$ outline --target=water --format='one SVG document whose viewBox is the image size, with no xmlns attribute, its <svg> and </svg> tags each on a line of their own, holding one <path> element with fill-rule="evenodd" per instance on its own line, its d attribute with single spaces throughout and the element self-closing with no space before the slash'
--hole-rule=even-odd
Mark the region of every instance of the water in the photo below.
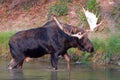
<svg viewBox="0 0 120 80">
<path fill-rule="evenodd" d="M 37 62 L 36 64 L 36 62 L 24 63 L 23 70 L 20 71 L 16 70 L 8 71 L 6 68 L 6 67 L 8 63 L 7 61 L 0 61 L 0 80 L 120 80 L 120 68 L 118 67 L 106 67 L 108 68 L 103 67 L 99 68 L 94 68 L 93 66 L 89 65 L 73 65 L 72 63 L 71 67 L 71 71 L 69 73 L 66 69 L 66 64 L 59 64 L 58 67 L 59 65 L 59 70 L 57 71 L 53 71 L 51 67 L 50 63 L 41 62 Z"/>
</svg>

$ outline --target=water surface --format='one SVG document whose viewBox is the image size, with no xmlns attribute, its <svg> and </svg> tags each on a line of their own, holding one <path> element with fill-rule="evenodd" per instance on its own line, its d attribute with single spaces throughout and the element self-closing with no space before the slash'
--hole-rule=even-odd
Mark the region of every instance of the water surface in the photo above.
<svg viewBox="0 0 120 80">
<path fill-rule="evenodd" d="M 59 66 L 59 70 L 57 71 L 53 71 L 51 67 L 50 63 L 44 62 L 36 62 L 24 63 L 23 70 L 16 70 L 8 71 L 6 68 L 6 67 L 8 63 L 8 61 L 0 61 L 0 80 L 120 80 L 120 68 L 118 67 L 106 67 L 96 68 L 90 65 L 73 65 L 72 63 L 71 67 L 71 71 L 69 73 L 66 69 L 66 64 L 63 63 L 58 65 Z"/>
</svg>

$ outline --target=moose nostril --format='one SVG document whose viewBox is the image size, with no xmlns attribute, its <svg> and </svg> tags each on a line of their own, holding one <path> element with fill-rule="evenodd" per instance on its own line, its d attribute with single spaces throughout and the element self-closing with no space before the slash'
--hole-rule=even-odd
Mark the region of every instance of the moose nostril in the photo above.
<svg viewBox="0 0 120 80">
<path fill-rule="evenodd" d="M 91 52 L 94 52 L 94 48 L 93 49 L 92 47 Z"/>
</svg>

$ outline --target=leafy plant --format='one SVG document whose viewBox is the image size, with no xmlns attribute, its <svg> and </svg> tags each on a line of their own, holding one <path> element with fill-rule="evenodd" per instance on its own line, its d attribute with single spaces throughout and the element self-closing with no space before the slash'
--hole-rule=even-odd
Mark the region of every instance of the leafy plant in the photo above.
<svg viewBox="0 0 120 80">
<path fill-rule="evenodd" d="M 116 25 L 119 30 L 120 30 L 120 5 L 115 6 L 114 8 L 110 13 L 110 14 L 114 21 L 115 19 L 116 24 L 117 23 Z"/>
<path fill-rule="evenodd" d="M 110 36 L 107 40 L 108 44 L 107 42 L 107 51 L 111 52 L 113 54 L 120 54 L 120 35 L 112 35 L 114 36 Z"/>
<path fill-rule="evenodd" d="M 110 51 L 109 51 L 105 53 L 105 61 L 107 64 L 108 62 L 109 64 L 110 58 L 112 54 Z"/>
<path fill-rule="evenodd" d="M 0 53 L 3 54 L 7 52 L 8 52 L 8 43 L 10 36 L 15 32 L 10 31 L 8 32 L 0 32 Z"/>
<path fill-rule="evenodd" d="M 106 40 L 106 44 L 105 57 L 105 61 L 108 63 L 109 62 L 112 55 L 118 55 L 119 54 L 120 56 L 120 35 L 117 35 L 116 34 L 109 36 Z M 119 33 L 118 32 L 118 34 L 119 34 Z"/>
<path fill-rule="evenodd" d="M 67 2 L 71 2 L 73 0 L 66 0 Z"/>
<path fill-rule="evenodd" d="M 98 13 L 98 9 L 97 9 L 99 5 L 100 4 L 95 1 L 97 0 L 88 0 L 87 2 L 86 9 L 94 12 Z"/>
<path fill-rule="evenodd" d="M 95 51 L 101 52 L 105 52 L 106 50 L 106 45 L 105 41 L 101 40 L 97 38 L 93 39 L 92 40 Z"/>
<path fill-rule="evenodd" d="M 39 0 L 30 0 L 32 1 L 23 2 L 19 5 L 22 6 L 24 10 L 28 10 L 35 5 L 38 1 Z"/>
<path fill-rule="evenodd" d="M 59 3 L 64 3 L 71 2 L 73 0 L 58 0 Z"/>
<path fill-rule="evenodd" d="M 65 1 L 59 1 L 59 2 L 52 6 L 50 6 L 49 11 L 50 14 L 57 15 L 57 16 L 66 15 L 68 11 L 67 2 Z"/>
<path fill-rule="evenodd" d="M 84 23 L 84 27 L 89 26 L 87 24 L 87 20 L 84 13 L 78 9 L 76 12 L 78 16 L 79 21 L 78 26 L 79 26 Z"/>
<path fill-rule="evenodd" d="M 76 61 L 81 62 L 83 63 L 86 64 L 88 63 L 88 59 L 91 54 L 86 52 L 80 52 L 76 50 L 79 50 L 75 48 L 71 48 L 67 51 L 71 56 L 71 60 L 74 62 L 78 62 Z"/>
<path fill-rule="evenodd" d="M 100 40 L 96 38 L 92 40 L 94 46 L 95 52 L 101 53 L 105 54 L 103 55 L 104 57 L 101 56 L 101 60 L 103 58 L 106 63 L 109 63 L 111 56 L 114 55 L 119 54 L 120 56 L 120 35 L 116 35 L 114 34 L 110 36 L 108 36 L 108 38 L 104 41 L 105 40 Z M 118 32 L 118 34 L 119 34 L 119 33 Z"/>
<path fill-rule="evenodd" d="M 84 52 L 82 52 L 82 56 L 80 60 L 82 63 L 87 64 L 88 63 L 88 59 L 90 55 L 90 53 Z"/>
</svg>

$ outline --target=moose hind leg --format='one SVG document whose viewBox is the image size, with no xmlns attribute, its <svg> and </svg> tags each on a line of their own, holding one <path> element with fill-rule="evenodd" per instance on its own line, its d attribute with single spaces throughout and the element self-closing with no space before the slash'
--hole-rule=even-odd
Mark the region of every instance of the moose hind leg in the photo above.
<svg viewBox="0 0 120 80">
<path fill-rule="evenodd" d="M 62 56 L 65 58 L 65 59 L 67 63 L 67 69 L 70 70 L 70 57 L 67 53 Z"/>
<path fill-rule="evenodd" d="M 17 61 L 14 59 L 12 59 L 8 65 L 8 69 L 22 69 L 22 67 L 24 59 L 23 60 Z"/>
<path fill-rule="evenodd" d="M 13 59 L 9 62 L 8 67 L 8 69 L 14 69 L 14 67 L 15 67 L 17 63 L 16 63 L 15 59 Z"/>
</svg>

